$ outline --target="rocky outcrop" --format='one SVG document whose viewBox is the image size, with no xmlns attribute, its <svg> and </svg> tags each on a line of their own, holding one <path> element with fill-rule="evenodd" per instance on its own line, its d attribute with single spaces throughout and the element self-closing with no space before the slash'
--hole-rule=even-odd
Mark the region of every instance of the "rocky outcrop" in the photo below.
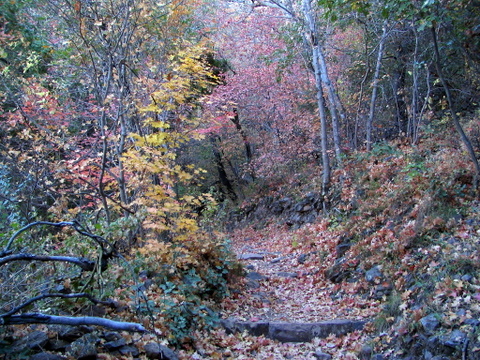
<svg viewBox="0 0 480 360">
<path fill-rule="evenodd" d="M 163 345 L 155 342 L 145 344 L 142 348 L 138 348 L 134 342 L 129 342 L 117 332 L 103 332 L 87 327 L 52 327 L 47 331 L 34 331 L 23 338 L 3 347 L 0 352 L 2 359 L 9 360 L 18 359 L 20 355 L 29 355 L 31 359 L 40 360 L 58 360 L 72 358 L 86 360 L 100 358 L 101 354 L 107 354 L 113 358 L 118 358 L 128 356 L 135 358 L 142 356 L 151 359 L 178 360 L 178 356 L 174 351 Z M 228 333 L 247 332 L 255 336 L 264 336 L 282 342 L 308 342 L 315 338 L 325 338 L 331 334 L 340 335 L 362 329 L 367 322 L 360 320 L 337 320 L 309 323 L 254 321 L 242 321 L 235 319 L 228 319 L 220 321 Z"/>
<path fill-rule="evenodd" d="M 243 254 L 240 254 L 238 257 L 239 260 L 264 260 L 265 256 L 263 254 L 251 253 L 247 253 Z"/>
<path fill-rule="evenodd" d="M 398 353 L 403 353 L 402 357 L 398 356 L 398 360 L 426 359 L 439 360 L 448 360 L 459 359 L 478 360 L 480 356 L 478 351 L 479 341 L 474 333 L 470 334 L 458 329 L 453 330 L 443 330 L 446 332 L 442 335 L 434 334 L 429 335 L 424 332 L 419 332 L 413 337 L 409 335 L 405 336 L 397 340 Z"/>
<path fill-rule="evenodd" d="M 39 350 L 45 347 L 49 340 L 48 336 L 45 332 L 39 331 L 33 331 L 22 338 L 14 342 L 12 346 L 13 349 L 17 349 L 21 352 L 26 352 L 30 350 L 34 351 Z"/>
<path fill-rule="evenodd" d="M 255 204 L 250 204 L 230 213 L 227 223 L 227 228 L 231 230 L 237 227 L 240 227 L 245 224 L 258 223 L 262 223 L 274 217 L 279 221 L 293 227 L 298 227 L 304 224 L 314 222 L 321 212 L 323 208 L 323 201 L 320 194 L 310 193 L 301 199 L 297 200 L 291 197 L 286 197 L 279 199 L 275 199 L 271 197 L 265 197 Z"/>
<path fill-rule="evenodd" d="M 107 354 L 113 358 L 131 357 L 136 358 L 142 354 L 148 359 L 178 360 L 178 357 L 174 351 L 163 345 L 156 343 L 149 343 L 144 345 L 142 350 L 133 342 L 128 342 L 119 332 L 102 332 L 86 326 L 50 326 L 48 331 L 34 331 L 19 340 L 13 341 L 9 344 L 4 340 L 0 349 L 0 358 L 7 360 L 15 360 L 20 358 L 24 358 L 28 355 L 30 359 L 39 360 L 58 360 L 70 358 L 85 360 L 94 360 L 100 358 L 101 354 Z"/>
<path fill-rule="evenodd" d="M 70 344 L 67 348 L 67 352 L 76 359 L 83 360 L 96 360 L 98 351 L 97 350 L 97 346 L 101 341 L 99 337 L 94 333 L 90 333 L 84 335 Z"/>
</svg>

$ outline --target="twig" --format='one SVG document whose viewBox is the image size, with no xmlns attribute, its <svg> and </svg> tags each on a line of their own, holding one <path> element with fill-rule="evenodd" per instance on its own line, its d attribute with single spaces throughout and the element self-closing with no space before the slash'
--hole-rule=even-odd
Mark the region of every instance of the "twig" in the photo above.
<svg viewBox="0 0 480 360">
<path fill-rule="evenodd" d="M 0 266 L 1 266 L 9 262 L 26 260 L 31 261 L 42 261 L 46 262 L 53 261 L 68 262 L 73 263 L 81 268 L 86 271 L 90 271 L 94 270 L 95 266 L 95 261 L 85 258 L 65 256 L 54 256 L 40 255 L 24 253 L 12 255 L 0 258 Z"/>
<path fill-rule="evenodd" d="M 55 223 L 42 221 L 38 221 L 38 222 L 31 223 L 25 226 L 17 231 L 11 236 L 4 249 L 0 254 L 0 258 L 11 252 L 9 250 L 13 242 L 19 235 L 32 227 L 40 225 L 46 225 L 58 227 L 73 226 L 74 226 L 73 222 L 63 222 Z"/>
<path fill-rule="evenodd" d="M 86 325 L 93 325 L 100 326 L 119 331 L 140 332 L 146 332 L 147 330 L 141 325 L 137 323 L 122 322 L 96 317 L 72 317 L 62 316 L 46 315 L 38 313 L 25 313 L 27 314 L 14 315 L 6 318 L 0 319 L 0 324 L 6 325 L 13 324 L 29 324 L 36 323 L 69 325 L 73 326 Z"/>
<path fill-rule="evenodd" d="M 0 319 L 4 319 L 10 317 L 14 314 L 18 312 L 22 309 L 38 301 L 49 298 L 86 298 L 95 304 L 107 305 L 111 307 L 115 307 L 115 303 L 112 301 L 101 301 L 95 298 L 91 295 L 87 293 L 77 293 L 69 294 L 55 293 L 50 294 L 43 294 L 29 299 L 22 304 L 3 314 L 0 314 Z"/>
</svg>

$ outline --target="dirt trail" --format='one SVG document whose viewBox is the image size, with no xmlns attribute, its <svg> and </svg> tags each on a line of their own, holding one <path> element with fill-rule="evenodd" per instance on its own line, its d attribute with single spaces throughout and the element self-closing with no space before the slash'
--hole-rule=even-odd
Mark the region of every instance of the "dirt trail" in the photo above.
<svg viewBox="0 0 480 360">
<path fill-rule="evenodd" d="M 247 321 L 261 321 L 316 322 L 337 319 L 366 320 L 373 318 L 381 308 L 380 301 L 373 299 L 364 288 L 364 283 L 355 282 L 349 283 L 335 284 L 325 279 L 323 273 L 324 267 L 320 262 L 320 258 L 316 252 L 305 253 L 300 249 L 293 251 L 290 245 L 267 240 L 260 242 L 251 239 L 241 240 L 237 239 L 233 245 L 233 249 L 247 270 L 246 283 L 244 290 L 228 299 L 224 305 L 224 317 L 233 317 Z"/>
</svg>

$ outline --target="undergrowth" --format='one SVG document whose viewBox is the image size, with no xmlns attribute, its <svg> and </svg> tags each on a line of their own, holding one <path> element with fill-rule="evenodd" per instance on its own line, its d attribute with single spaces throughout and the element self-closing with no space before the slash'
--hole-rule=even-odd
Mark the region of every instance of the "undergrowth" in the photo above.
<svg viewBox="0 0 480 360">
<path fill-rule="evenodd" d="M 230 287 L 229 282 L 236 274 L 241 272 L 241 268 L 233 258 L 229 249 L 228 241 L 213 237 L 209 234 L 198 232 L 195 238 L 188 241 L 177 242 L 151 241 L 130 254 L 128 258 L 138 276 L 138 281 L 124 279 L 119 282 L 128 285 L 116 289 L 116 298 L 128 307 L 126 312 L 121 315 L 136 321 L 144 322 L 149 329 L 175 346 L 187 346 L 195 340 L 196 331 L 211 329 L 219 325 L 219 319 L 215 304 L 230 294 Z"/>
<path fill-rule="evenodd" d="M 351 179 L 341 191 L 343 196 L 337 207 L 346 214 L 342 227 L 344 238 L 355 239 L 355 244 L 346 255 L 350 261 L 354 259 L 365 269 L 380 265 L 388 280 L 395 287 L 374 323 L 379 331 L 388 331 L 391 336 L 401 336 L 423 330 L 418 320 L 429 314 L 441 314 L 443 329 L 463 329 L 468 332 L 473 331 L 467 320 L 477 318 L 480 310 L 475 303 L 479 296 L 479 260 L 478 249 L 479 241 L 478 202 L 473 184 L 473 170 L 468 158 L 461 148 L 448 145 L 448 141 L 433 137 L 414 147 L 398 143 L 384 144 L 367 155 L 362 153 L 354 155 L 346 162 L 344 175 Z M 379 350 L 386 350 L 393 345 L 378 341 Z"/>
</svg>

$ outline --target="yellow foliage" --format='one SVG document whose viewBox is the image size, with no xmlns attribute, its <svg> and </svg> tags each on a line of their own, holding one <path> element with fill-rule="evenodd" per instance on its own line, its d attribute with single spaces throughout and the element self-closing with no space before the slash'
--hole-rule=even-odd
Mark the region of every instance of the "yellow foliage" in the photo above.
<svg viewBox="0 0 480 360">
<path fill-rule="evenodd" d="M 176 226 L 177 230 L 189 232 L 196 232 L 199 228 L 196 221 L 197 220 L 185 218 L 178 218 L 176 222 Z"/>
<path fill-rule="evenodd" d="M 171 257 L 173 253 L 171 250 L 171 244 L 163 242 L 153 241 L 149 241 L 146 245 L 138 250 L 142 255 L 147 256 L 152 259 L 152 257 L 164 263 L 169 263 L 173 260 Z"/>
<path fill-rule="evenodd" d="M 141 113 L 151 114 L 142 122 L 147 131 L 141 134 L 135 133 L 130 134 L 131 145 L 122 158 L 125 171 L 131 174 L 127 185 L 129 192 L 137 194 L 136 199 L 131 205 L 143 210 L 143 227 L 148 230 L 146 238 L 149 242 L 143 251 L 147 254 L 168 251 L 157 243 L 159 238 L 174 242 L 186 242 L 200 237 L 196 216 L 192 209 L 214 200 L 210 195 L 195 196 L 186 194 L 179 198 L 175 190 L 179 185 L 183 186 L 200 177 L 204 171 L 193 166 L 181 166 L 176 163 L 176 153 L 179 145 L 192 139 L 201 137 L 195 130 L 201 120 L 192 114 L 198 114 L 195 110 L 207 90 L 215 85 L 216 80 L 206 60 L 206 55 L 211 51 L 207 43 L 201 42 L 197 44 L 182 44 L 179 50 L 171 56 L 172 64 L 156 91 L 151 94 L 151 103 L 139 109 Z M 186 256 L 182 260 L 185 264 L 193 261 Z M 177 17 L 185 9 L 175 9 Z"/>
<path fill-rule="evenodd" d="M 166 129 L 170 128 L 170 125 L 167 123 L 163 121 L 153 121 L 148 124 L 154 128 Z"/>
</svg>

